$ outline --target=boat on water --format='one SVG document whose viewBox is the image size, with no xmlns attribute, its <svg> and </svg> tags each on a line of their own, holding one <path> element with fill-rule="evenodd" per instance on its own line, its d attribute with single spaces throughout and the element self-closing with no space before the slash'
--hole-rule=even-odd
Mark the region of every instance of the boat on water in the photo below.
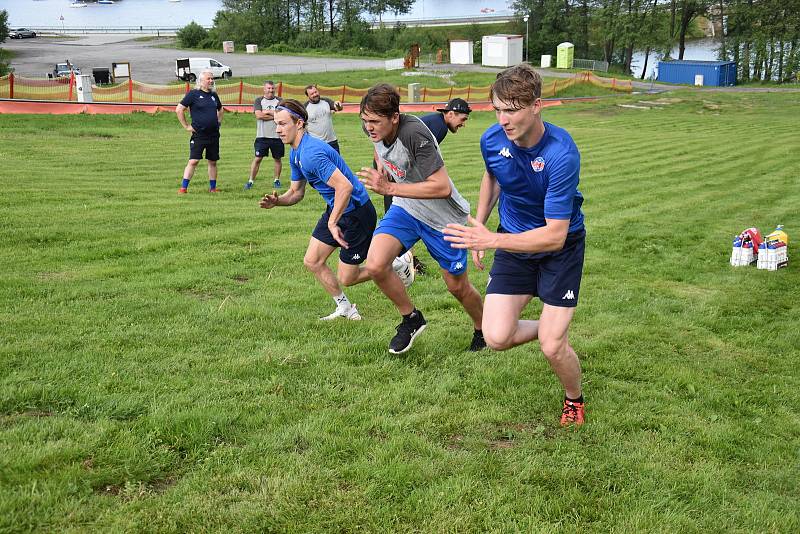
<svg viewBox="0 0 800 534">
<path fill-rule="evenodd" d="M 112 4 L 116 3 L 112 0 L 98 0 L 97 4 L 104 4 L 106 5 Z"/>
<path fill-rule="evenodd" d="M 88 6 L 88 4 L 78 1 L 74 1 L 76 2 L 72 2 L 70 5 L 71 8 L 84 8 Z"/>
</svg>

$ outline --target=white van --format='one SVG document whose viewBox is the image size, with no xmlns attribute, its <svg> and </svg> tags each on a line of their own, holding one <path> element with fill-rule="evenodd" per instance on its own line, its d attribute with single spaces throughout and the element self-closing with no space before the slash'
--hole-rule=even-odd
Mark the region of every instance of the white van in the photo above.
<svg viewBox="0 0 800 534">
<path fill-rule="evenodd" d="M 222 64 L 214 59 L 210 58 L 182 58 L 176 60 L 176 66 L 175 73 L 178 78 L 184 81 L 194 82 L 199 74 L 205 70 L 209 70 L 213 72 L 215 78 L 230 78 L 232 75 L 232 70 L 229 66 Z"/>
</svg>

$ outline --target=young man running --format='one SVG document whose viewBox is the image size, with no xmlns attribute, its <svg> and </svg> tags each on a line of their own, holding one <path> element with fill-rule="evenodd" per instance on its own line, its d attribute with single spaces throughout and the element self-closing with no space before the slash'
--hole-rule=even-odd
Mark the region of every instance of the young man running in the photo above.
<svg viewBox="0 0 800 534">
<path fill-rule="evenodd" d="M 273 81 L 265 81 L 263 89 L 263 96 L 255 99 L 253 108 L 255 117 L 257 121 L 257 136 L 254 143 L 255 155 L 251 165 L 249 178 L 244 187 L 245 191 L 251 189 L 264 157 L 271 153 L 274 161 L 274 176 L 273 185 L 277 188 L 281 187 L 280 179 L 282 168 L 282 159 L 285 153 L 284 144 L 277 135 L 274 119 L 274 113 L 277 106 L 281 103 L 281 99 L 275 96 L 275 87 Z"/>
<path fill-rule="evenodd" d="M 389 353 L 400 354 L 410 349 L 414 340 L 425 328 L 427 323 L 421 312 L 415 308 L 403 286 L 390 270 L 394 258 L 410 248 L 421 239 L 432 256 L 440 265 L 447 288 L 460 302 L 472 320 L 474 329 L 470 350 L 480 350 L 486 346 L 481 332 L 482 304 L 480 295 L 467 277 L 467 251 L 454 249 L 445 242 L 442 230 L 449 223 L 465 223 L 470 205 L 458 192 L 448 174 L 434 138 L 428 128 L 417 117 L 399 113 L 400 95 L 392 85 L 380 84 L 370 88 L 361 101 L 360 114 L 365 131 L 374 145 L 379 169 L 363 168 L 358 174 L 368 189 L 378 194 L 395 196 L 394 202 L 381 220 L 373 238 L 367 261 L 367 269 L 377 285 L 395 305 L 402 316 L 402 321 L 397 327 L 397 333 L 389 343 Z"/>
<path fill-rule="evenodd" d="M 489 91 L 498 123 L 490 127 L 481 137 L 481 148 L 486 168 L 481 184 L 476 219 L 469 218 L 470 226 L 451 224 L 443 231 L 456 249 L 471 249 L 474 262 L 481 270 L 485 249 L 497 249 L 489 278 L 483 312 L 483 329 L 487 344 L 494 350 L 504 350 L 538 339 L 541 349 L 565 390 L 561 424 L 583 424 L 585 419 L 580 362 L 568 339 L 568 329 L 578 301 L 584 255 L 585 230 L 582 210 L 583 196 L 578 190 L 580 163 L 579 152 L 570 135 L 564 129 L 542 121 L 541 78 L 529 65 L 518 65 L 500 73 Z M 539 321 L 520 320 L 520 315 L 535 295 L 544 303 Z M 484 225 L 498 200 L 500 223 L 497 232 L 491 232 Z"/>
<path fill-rule="evenodd" d="M 198 164 L 204 153 L 207 161 L 209 180 L 209 192 L 217 194 L 217 162 L 219 158 L 219 149 L 220 127 L 224 112 L 219 96 L 214 91 L 213 73 L 209 70 L 204 70 L 199 75 L 195 89 L 190 90 L 176 107 L 176 114 L 181 126 L 191 134 L 189 160 L 184 170 L 182 182 L 178 194 L 186 194 L 191 180 Z M 191 124 L 187 123 L 185 115 L 186 108 L 190 110 Z"/>
<path fill-rule="evenodd" d="M 321 320 L 331 320 L 341 317 L 358 321 L 362 318 L 355 305 L 348 300 L 340 286 L 354 285 L 370 279 L 368 271 L 359 267 L 366 259 L 376 222 L 376 212 L 367 192 L 338 153 L 326 143 L 307 134 L 304 128 L 308 117 L 305 107 L 295 100 L 286 100 L 275 109 L 276 133 L 284 143 L 291 145 L 289 157 L 291 170 L 291 184 L 289 189 L 279 197 L 276 191 L 271 195 L 265 195 L 260 202 L 260 208 L 269 209 L 279 206 L 292 206 L 304 198 L 306 182 L 318 191 L 328 205 L 313 231 L 304 259 L 304 264 L 333 299 L 337 308 Z M 326 261 L 339 246 L 339 263 L 336 274 L 327 266 Z M 394 276 L 395 280 L 403 286 L 398 277 Z M 410 266 L 404 266 L 406 271 L 410 271 Z"/>
</svg>

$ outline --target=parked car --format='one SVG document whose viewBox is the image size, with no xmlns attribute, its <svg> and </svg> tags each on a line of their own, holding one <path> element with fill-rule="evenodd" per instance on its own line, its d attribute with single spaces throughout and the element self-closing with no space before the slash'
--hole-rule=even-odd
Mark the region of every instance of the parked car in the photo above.
<svg viewBox="0 0 800 534">
<path fill-rule="evenodd" d="M 16 29 L 12 29 L 9 33 L 9 37 L 15 39 L 32 38 L 36 38 L 36 33 L 30 29 L 24 28 L 20 28 Z"/>
<path fill-rule="evenodd" d="M 228 66 L 221 63 L 211 58 L 182 58 L 176 60 L 176 66 L 175 73 L 178 78 L 184 81 L 194 82 L 199 74 L 204 70 L 211 70 L 215 78 L 221 78 L 226 79 L 232 77 L 232 69 Z"/>
<path fill-rule="evenodd" d="M 50 77 L 60 78 L 61 77 L 69 77 L 72 72 L 76 75 L 82 74 L 80 68 L 75 66 L 69 62 L 63 63 L 57 63 L 54 68 L 52 74 L 51 72 Z"/>
</svg>

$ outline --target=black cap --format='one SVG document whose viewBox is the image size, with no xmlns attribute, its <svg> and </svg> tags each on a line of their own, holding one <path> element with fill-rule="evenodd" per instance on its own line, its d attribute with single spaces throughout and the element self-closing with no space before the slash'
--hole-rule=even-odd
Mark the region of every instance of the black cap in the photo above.
<svg viewBox="0 0 800 534">
<path fill-rule="evenodd" d="M 447 105 L 443 108 L 438 108 L 437 111 L 442 112 L 446 112 L 451 111 L 468 114 L 472 111 L 468 103 L 464 100 L 460 98 L 455 98 L 450 100 Z"/>
</svg>

